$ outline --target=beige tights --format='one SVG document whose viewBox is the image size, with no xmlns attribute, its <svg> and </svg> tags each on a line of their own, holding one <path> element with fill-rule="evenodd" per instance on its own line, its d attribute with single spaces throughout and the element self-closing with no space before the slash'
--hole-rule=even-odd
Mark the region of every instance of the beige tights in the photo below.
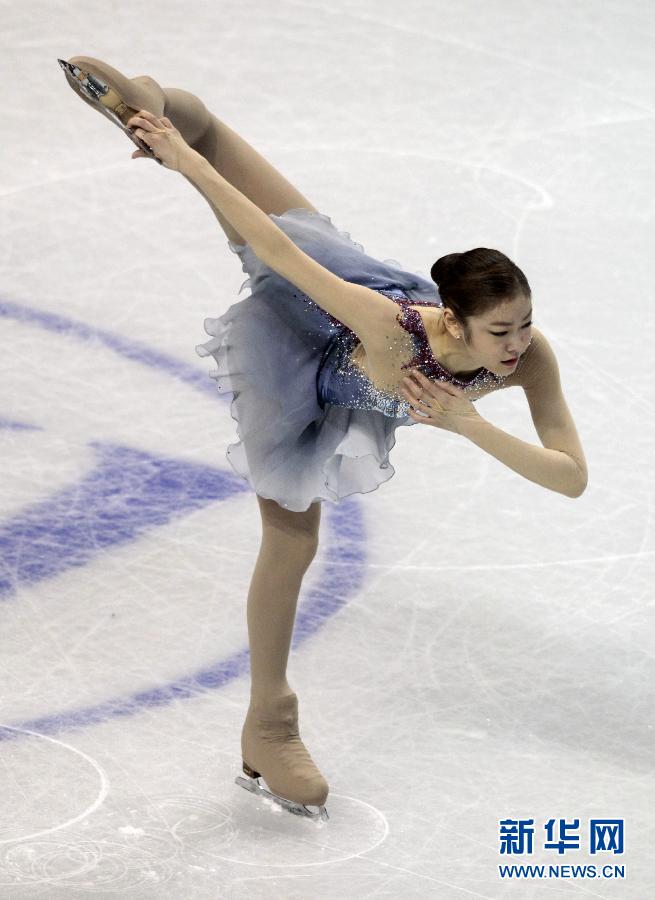
<svg viewBox="0 0 655 900">
<path fill-rule="evenodd" d="M 262 520 L 262 541 L 248 597 L 248 623 L 252 662 L 252 693 L 265 697 L 282 694 L 289 691 L 285 673 L 297 600 L 302 579 L 316 552 L 320 515 L 320 504 L 316 503 L 305 512 L 288 511 L 275 502 L 258 497 Z M 304 207 L 315 209 L 282 175 L 242 138 L 210 112 L 199 98 L 186 90 L 175 88 L 162 88 L 149 76 L 139 76 L 131 79 L 101 60 L 84 56 L 76 56 L 68 60 L 107 79 L 129 106 L 168 117 L 190 145 L 210 162 L 223 176 L 267 213 L 280 214 L 290 208 Z M 242 244 L 243 238 L 212 207 L 228 238 Z"/>
<path fill-rule="evenodd" d="M 316 554 L 320 521 L 321 503 L 315 503 L 305 512 L 292 512 L 281 507 L 274 501 L 258 497 L 262 521 L 262 540 L 249 591 L 247 613 L 251 663 L 251 695 L 254 700 L 263 700 L 289 693 L 290 689 L 286 679 L 286 669 L 298 597 L 303 577 Z"/>
<path fill-rule="evenodd" d="M 232 184 L 265 212 L 279 215 L 290 209 L 303 207 L 317 212 L 315 207 L 276 169 L 246 141 L 209 111 L 201 99 L 188 91 L 176 88 L 162 88 L 150 75 L 128 78 L 105 62 L 87 56 L 74 56 L 69 61 L 106 78 L 128 105 L 137 110 L 145 109 L 158 116 L 167 116 L 191 146 L 202 155 Z M 216 208 L 211 206 L 228 239 L 240 244 L 245 243 L 242 238 Z"/>
<path fill-rule="evenodd" d="M 242 753 L 248 769 L 261 771 L 272 791 L 297 802 L 323 804 L 329 788 L 299 738 L 296 698 L 287 682 L 286 671 L 299 593 L 303 578 L 317 551 L 321 504 L 315 502 L 305 513 L 286 510 L 274 501 L 258 497 L 262 523 L 261 545 L 250 585 L 247 604 L 247 617 L 251 664 L 251 702 L 242 735 Z M 105 62 L 89 57 L 77 56 L 69 60 L 82 68 L 106 79 L 130 108 L 167 116 L 191 146 L 202 155 L 232 184 L 265 212 L 279 215 L 289 209 L 303 207 L 317 212 L 314 206 L 247 142 L 210 112 L 198 97 L 183 89 L 161 87 L 149 75 L 129 79 Z M 242 245 L 243 239 L 210 202 L 213 211 L 229 240 Z"/>
</svg>

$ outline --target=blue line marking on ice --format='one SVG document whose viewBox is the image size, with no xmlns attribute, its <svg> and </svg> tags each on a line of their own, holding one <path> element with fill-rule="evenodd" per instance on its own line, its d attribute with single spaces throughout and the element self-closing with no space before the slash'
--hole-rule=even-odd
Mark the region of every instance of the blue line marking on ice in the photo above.
<svg viewBox="0 0 655 900">
<path fill-rule="evenodd" d="M 364 573 L 362 545 L 364 530 L 360 506 L 356 501 L 346 500 L 332 508 L 329 520 L 330 530 L 328 551 L 320 573 L 316 579 L 317 585 L 306 592 L 296 620 L 293 643 L 294 647 L 314 633 L 333 615 L 344 606 L 361 585 Z M 19 723 L 11 723 L 13 727 L 48 734 L 94 725 L 116 717 L 138 714 L 144 710 L 167 705 L 176 701 L 193 697 L 207 690 L 219 688 L 248 672 L 249 655 L 247 649 L 243 649 L 226 658 L 190 675 L 152 689 L 121 696 L 87 708 L 62 712 Z M 16 732 L 0 730 L 0 742 L 17 738 Z"/>
<path fill-rule="evenodd" d="M 38 430 L 42 431 L 44 430 L 41 426 L 0 418 L 0 429 L 17 430 L 26 430 L 34 431 Z"/>
<path fill-rule="evenodd" d="M 153 350 L 146 345 L 85 323 L 67 318 L 60 315 L 0 299 L 0 315 L 21 322 L 76 339 L 97 342 L 118 353 L 127 359 L 159 369 L 203 392 L 210 392 L 215 398 L 219 396 L 215 383 L 210 379 L 207 373 L 185 364 L 166 354 Z"/>
<path fill-rule="evenodd" d="M 218 500 L 224 500 L 237 493 L 250 491 L 249 485 L 236 474 L 178 459 L 160 458 L 136 449 L 92 442 L 98 454 L 99 464 L 79 481 L 42 501 L 31 505 L 0 525 L 0 598 L 13 594 L 22 584 L 31 585 L 75 567 L 81 567 L 111 546 L 119 546 L 135 540 L 144 532 Z"/>
<path fill-rule="evenodd" d="M 0 596 L 9 596 L 21 583 L 32 584 L 88 562 L 98 553 L 138 538 L 144 532 L 217 500 L 226 500 L 251 488 L 245 481 L 231 472 L 107 443 L 93 442 L 99 463 L 78 483 L 24 509 L 0 527 L 0 544 L 5 560 L 0 576 Z M 365 527 L 360 507 L 354 498 L 337 504 L 327 503 L 329 533 L 327 551 L 315 586 L 305 590 L 294 628 L 293 647 L 313 634 L 354 595 L 363 581 Z M 88 726 L 118 716 L 127 716 L 222 686 L 248 672 L 248 650 L 242 649 L 202 670 L 165 685 L 108 700 L 86 708 L 47 715 L 15 726 L 44 733 L 56 733 L 64 729 Z M 159 369 L 201 391 L 226 402 L 230 397 L 219 395 L 209 375 L 127 338 L 54 314 L 8 301 L 0 301 L 0 315 L 79 340 L 96 341 L 132 361 Z M 0 427 L 43 430 L 36 426 L 0 419 Z M 3 732 L 0 741 L 16 737 L 16 732 Z"/>
</svg>

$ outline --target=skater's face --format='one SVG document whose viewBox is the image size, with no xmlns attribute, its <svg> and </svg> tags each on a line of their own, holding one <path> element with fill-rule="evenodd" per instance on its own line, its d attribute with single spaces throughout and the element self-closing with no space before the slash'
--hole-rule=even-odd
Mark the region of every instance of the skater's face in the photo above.
<svg viewBox="0 0 655 900">
<path fill-rule="evenodd" d="M 469 317 L 467 321 L 467 343 L 469 351 L 477 358 L 477 364 L 483 366 L 493 373 L 506 376 L 515 371 L 519 358 L 526 350 L 531 340 L 532 301 L 521 294 L 500 304 L 493 309 L 481 315 Z"/>
</svg>

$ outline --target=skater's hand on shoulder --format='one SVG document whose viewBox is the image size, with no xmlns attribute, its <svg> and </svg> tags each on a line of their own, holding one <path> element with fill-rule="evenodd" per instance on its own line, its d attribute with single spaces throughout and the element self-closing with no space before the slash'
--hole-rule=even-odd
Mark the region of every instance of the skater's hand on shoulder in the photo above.
<svg viewBox="0 0 655 900">
<path fill-rule="evenodd" d="M 409 416 L 416 422 L 433 426 L 458 433 L 462 418 L 480 417 L 477 411 L 462 389 L 449 382 L 429 379 L 417 370 L 411 370 L 401 383 L 400 391 L 410 404 Z"/>
<path fill-rule="evenodd" d="M 128 127 L 132 129 L 134 135 L 146 143 L 165 167 L 175 171 L 179 171 L 187 155 L 195 153 L 172 123 L 166 116 L 158 117 L 146 110 L 141 110 L 126 123 Z M 147 154 L 140 149 L 131 154 L 133 159 L 141 157 L 147 158 Z"/>
</svg>

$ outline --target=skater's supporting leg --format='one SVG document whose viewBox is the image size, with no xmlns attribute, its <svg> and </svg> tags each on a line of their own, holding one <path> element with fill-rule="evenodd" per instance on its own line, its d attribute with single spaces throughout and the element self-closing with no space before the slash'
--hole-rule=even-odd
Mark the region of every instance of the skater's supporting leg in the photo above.
<svg viewBox="0 0 655 900">
<path fill-rule="evenodd" d="M 262 519 L 262 542 L 248 597 L 248 624 L 251 661 L 251 700 L 241 739 L 244 771 L 253 778 L 260 772 L 272 792 L 296 803 L 322 806 L 330 789 L 299 736 L 297 698 L 286 681 L 286 668 L 298 597 L 303 576 L 317 551 L 321 503 L 314 503 L 305 513 L 286 510 L 273 501 L 258 497 Z"/>
<path fill-rule="evenodd" d="M 209 111 L 197 96 L 181 88 L 162 88 L 150 75 L 128 78 L 105 62 L 90 57 L 76 56 L 68 61 L 110 81 L 129 106 L 138 109 L 145 109 L 158 116 L 165 115 L 180 132 L 190 146 L 207 159 L 222 176 L 265 212 L 279 215 L 292 208 L 316 209 L 290 182 L 247 142 Z M 210 204 L 228 239 L 239 244 L 245 243 L 244 239 L 229 223 L 214 205 Z"/>
<path fill-rule="evenodd" d="M 247 612 L 251 661 L 251 692 L 253 699 L 264 701 L 291 692 L 286 677 L 286 669 L 298 598 L 303 577 L 316 554 L 318 543 L 321 503 L 313 503 L 306 512 L 295 512 L 284 509 L 274 501 L 258 497 L 262 519 L 262 540 L 249 591 Z"/>
</svg>

